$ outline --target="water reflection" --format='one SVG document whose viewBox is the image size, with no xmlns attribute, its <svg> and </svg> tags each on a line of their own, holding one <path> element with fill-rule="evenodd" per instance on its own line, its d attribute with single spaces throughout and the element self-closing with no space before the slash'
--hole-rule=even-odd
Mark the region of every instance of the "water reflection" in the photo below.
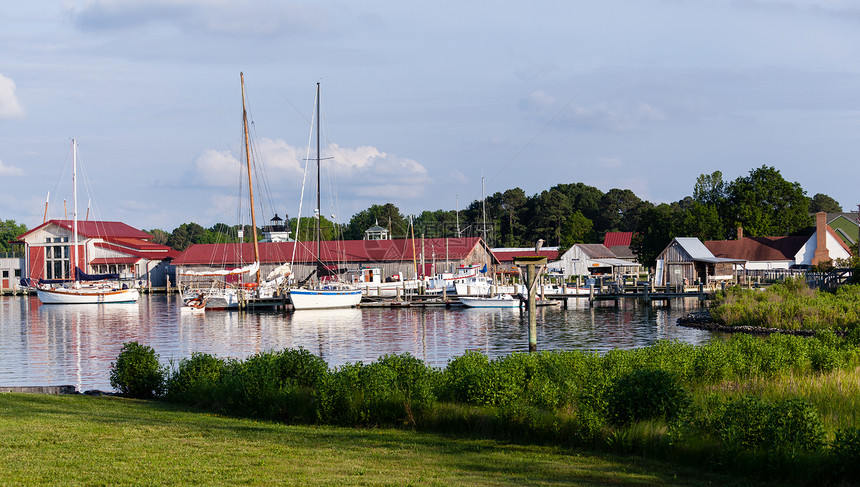
<svg viewBox="0 0 860 487">
<path fill-rule="evenodd" d="M 180 302 L 176 296 L 143 296 L 137 304 L 42 306 L 35 297 L 0 297 L 0 385 L 48 385 L 71 384 L 82 390 L 94 388 L 109 389 L 109 369 L 123 343 L 134 340 L 153 347 L 166 365 L 197 352 L 211 353 L 220 357 L 241 358 L 264 351 L 303 347 L 325 359 L 333 367 L 349 362 L 372 362 L 382 355 L 408 352 L 434 366 L 444 366 L 451 358 L 473 349 L 494 357 L 528 349 L 528 326 L 526 316 L 520 309 L 411 308 L 385 309 L 304 310 L 286 314 L 272 313 L 207 312 L 201 315 L 180 314 Z M 649 345 L 660 339 L 677 339 L 698 344 L 711 338 L 707 332 L 677 327 L 674 322 L 680 315 L 699 306 L 695 299 L 650 309 L 631 301 L 619 307 L 605 305 L 589 308 L 585 300 L 570 300 L 569 309 L 542 307 L 537 309 L 538 349 L 579 349 L 603 352 L 615 348 L 631 348 Z"/>
</svg>

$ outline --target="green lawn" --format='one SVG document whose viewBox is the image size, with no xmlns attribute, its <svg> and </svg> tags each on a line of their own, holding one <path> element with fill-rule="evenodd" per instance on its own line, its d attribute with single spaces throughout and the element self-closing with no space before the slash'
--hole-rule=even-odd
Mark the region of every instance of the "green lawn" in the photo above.
<svg viewBox="0 0 860 487">
<path fill-rule="evenodd" d="M 363 429 L 284 425 L 183 410 L 164 403 L 107 397 L 0 394 L 0 484 L 73 484 L 96 485 L 138 484 L 440 485 L 752 485 L 749 481 L 638 458 L 616 457 L 554 447 L 513 444 L 491 440 L 458 438 L 390 429 Z"/>
</svg>

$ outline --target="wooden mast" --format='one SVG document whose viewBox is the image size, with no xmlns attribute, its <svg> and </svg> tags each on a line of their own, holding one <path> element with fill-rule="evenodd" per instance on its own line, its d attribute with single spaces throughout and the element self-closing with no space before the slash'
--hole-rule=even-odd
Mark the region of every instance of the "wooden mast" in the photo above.
<svg viewBox="0 0 860 487">
<path fill-rule="evenodd" d="M 259 248 L 257 239 L 254 200 L 252 180 L 250 156 L 250 144 L 248 122 L 245 100 L 244 77 L 242 72 L 240 72 L 241 90 L 242 94 L 243 122 L 245 139 L 246 157 L 247 173 L 248 179 L 252 229 L 254 248 L 254 257 L 255 261 L 259 266 Z M 256 273 L 257 292 L 259 292 L 259 286 L 261 282 L 261 272 L 258 266 Z"/>
<path fill-rule="evenodd" d="M 317 179 L 316 204 L 317 216 L 315 236 L 317 247 L 317 277 L 321 280 L 323 268 L 323 263 L 321 257 L 321 223 L 322 215 L 321 211 L 320 184 L 321 180 L 320 175 L 321 156 L 320 151 L 320 82 L 318 82 L 316 93 L 316 149 L 317 155 L 316 159 L 317 165 Z"/>
</svg>

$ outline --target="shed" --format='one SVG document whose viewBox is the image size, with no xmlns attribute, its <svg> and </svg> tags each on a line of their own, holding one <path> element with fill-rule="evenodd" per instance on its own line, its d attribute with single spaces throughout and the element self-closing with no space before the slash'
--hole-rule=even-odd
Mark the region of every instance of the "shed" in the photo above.
<svg viewBox="0 0 860 487">
<path fill-rule="evenodd" d="M 744 259 L 722 258 L 714 256 L 708 248 L 696 237 L 677 237 L 657 256 L 656 265 L 655 284 L 664 286 L 690 285 L 697 282 L 706 284 L 716 281 L 725 281 L 734 279 L 734 264 L 745 264 Z"/>
<path fill-rule="evenodd" d="M 562 271 L 565 277 L 574 276 L 587 276 L 601 274 L 634 274 L 639 272 L 640 264 L 619 258 L 608 248 L 602 244 L 576 244 L 562 255 L 560 260 Z"/>
</svg>

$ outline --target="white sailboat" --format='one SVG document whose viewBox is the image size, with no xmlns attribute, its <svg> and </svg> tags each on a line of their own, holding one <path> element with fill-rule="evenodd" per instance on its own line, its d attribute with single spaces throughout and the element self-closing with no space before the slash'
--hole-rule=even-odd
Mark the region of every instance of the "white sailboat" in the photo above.
<svg viewBox="0 0 860 487">
<path fill-rule="evenodd" d="M 352 284 L 332 279 L 327 281 L 321 279 L 322 271 L 326 269 L 322 262 L 319 222 L 317 218 L 316 245 L 316 253 L 315 257 L 318 278 L 314 284 L 304 288 L 294 288 L 289 291 L 289 296 L 295 310 L 314 309 L 344 308 L 356 306 L 361 300 L 362 296 L 361 289 Z M 321 216 L 320 192 L 320 83 L 317 83 L 316 96 L 316 155 L 317 175 L 316 214 Z"/>
<path fill-rule="evenodd" d="M 42 284 L 37 287 L 37 295 L 42 304 L 92 304 L 115 303 L 135 303 L 139 298 L 139 293 L 137 289 L 120 287 L 118 283 L 109 279 L 114 276 L 108 275 L 87 275 L 78 268 L 78 246 L 77 191 L 77 147 L 76 140 L 72 139 L 73 168 L 72 172 L 73 192 L 73 236 L 72 259 L 70 268 L 74 274 L 71 284 L 55 282 Z M 87 284 L 81 282 L 81 278 L 87 278 Z"/>
<path fill-rule="evenodd" d="M 492 296 L 474 296 L 470 297 L 462 296 L 458 298 L 463 305 L 473 308 L 517 308 L 521 306 L 521 301 L 519 297 L 515 297 L 509 294 L 497 294 Z"/>
</svg>

